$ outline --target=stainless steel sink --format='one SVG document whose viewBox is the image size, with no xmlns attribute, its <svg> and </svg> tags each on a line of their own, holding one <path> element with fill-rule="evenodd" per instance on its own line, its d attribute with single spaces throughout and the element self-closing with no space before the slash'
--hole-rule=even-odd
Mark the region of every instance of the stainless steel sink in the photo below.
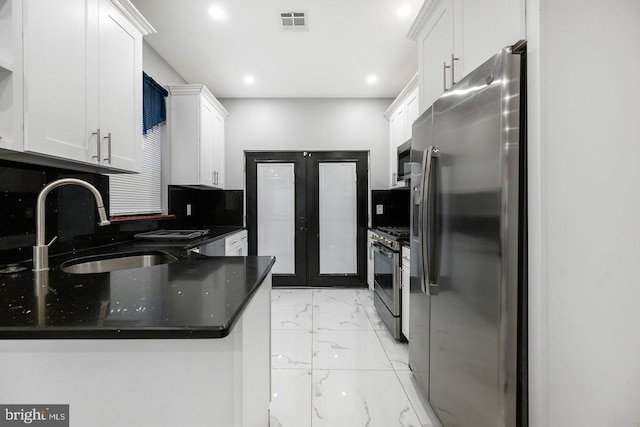
<svg viewBox="0 0 640 427">
<path fill-rule="evenodd" d="M 73 259 L 62 263 L 60 267 L 63 272 L 74 274 L 87 274 L 108 272 L 135 268 L 146 267 L 163 264 L 172 263 L 178 260 L 176 257 L 159 251 L 148 251 L 146 252 L 134 252 L 105 254 Z"/>
</svg>

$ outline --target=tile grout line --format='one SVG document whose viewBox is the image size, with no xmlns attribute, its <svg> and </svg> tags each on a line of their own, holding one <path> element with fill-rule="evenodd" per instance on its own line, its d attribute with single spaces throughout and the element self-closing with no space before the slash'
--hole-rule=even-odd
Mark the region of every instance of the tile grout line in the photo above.
<svg viewBox="0 0 640 427">
<path fill-rule="evenodd" d="M 315 291 L 310 289 L 311 295 L 311 348 L 310 377 L 311 375 L 310 384 L 310 401 L 309 426 L 313 427 L 314 400 L 314 351 L 315 344 L 314 315 Z"/>
</svg>

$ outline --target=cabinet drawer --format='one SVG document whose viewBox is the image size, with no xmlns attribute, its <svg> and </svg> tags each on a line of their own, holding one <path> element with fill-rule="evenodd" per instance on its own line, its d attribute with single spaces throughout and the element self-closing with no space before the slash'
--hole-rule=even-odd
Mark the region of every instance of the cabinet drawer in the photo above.
<svg viewBox="0 0 640 427">
<path fill-rule="evenodd" d="M 231 252 L 236 250 L 243 245 L 247 243 L 247 231 L 243 230 L 239 232 L 225 238 L 225 253 Z"/>
</svg>

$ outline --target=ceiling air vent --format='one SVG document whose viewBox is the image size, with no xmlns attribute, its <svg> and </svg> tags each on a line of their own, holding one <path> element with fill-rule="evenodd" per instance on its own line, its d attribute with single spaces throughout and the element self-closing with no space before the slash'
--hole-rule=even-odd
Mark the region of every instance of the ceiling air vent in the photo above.
<svg viewBox="0 0 640 427">
<path fill-rule="evenodd" d="M 305 12 L 282 12 L 280 13 L 282 29 L 285 31 L 308 31 L 307 18 Z"/>
</svg>

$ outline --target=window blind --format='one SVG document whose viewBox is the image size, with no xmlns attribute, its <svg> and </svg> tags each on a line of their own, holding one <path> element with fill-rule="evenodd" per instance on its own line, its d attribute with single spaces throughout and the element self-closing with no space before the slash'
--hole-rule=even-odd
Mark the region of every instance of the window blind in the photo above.
<svg viewBox="0 0 640 427">
<path fill-rule="evenodd" d="M 161 178 L 162 144 L 166 137 L 166 109 L 165 98 L 169 93 L 146 73 L 143 73 L 143 121 L 142 125 L 143 141 L 141 165 L 141 173 L 134 175 L 110 175 L 110 216 L 117 216 L 162 213 Z"/>
<path fill-rule="evenodd" d="M 143 136 L 142 159 L 141 173 L 137 174 L 110 175 L 110 216 L 162 213 L 161 191 L 161 152 L 162 142 L 166 135 L 166 121 L 148 130 Z"/>
</svg>

